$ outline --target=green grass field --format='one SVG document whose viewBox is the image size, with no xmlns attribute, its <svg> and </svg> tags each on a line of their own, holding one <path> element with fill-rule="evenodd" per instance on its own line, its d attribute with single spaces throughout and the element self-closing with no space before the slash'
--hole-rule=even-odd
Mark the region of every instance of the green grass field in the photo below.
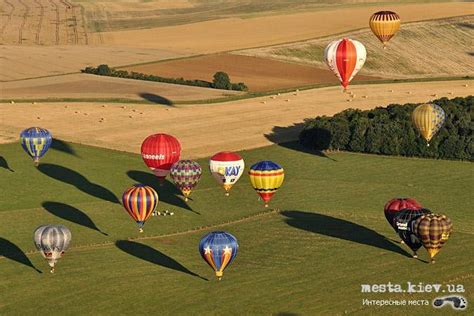
<svg viewBox="0 0 474 316">
<path fill-rule="evenodd" d="M 209 174 L 207 160 L 198 160 L 206 172 L 188 205 L 169 182 L 160 188 L 138 155 L 59 142 L 46 154 L 37 170 L 18 144 L 0 145 L 0 180 L 2 191 L 0 202 L 0 277 L 0 314 L 31 315 L 41 313 L 68 315 L 88 314 L 105 315 L 137 314 L 170 315 L 226 314 L 333 315 L 351 313 L 360 315 L 383 314 L 449 315 L 456 314 L 449 306 L 437 311 L 430 306 L 388 307 L 362 306 L 362 299 L 391 299 L 430 300 L 441 295 L 433 293 L 361 293 L 361 284 L 421 282 L 465 285 L 466 292 L 461 294 L 470 301 L 470 313 L 474 302 L 474 250 L 472 209 L 473 163 L 336 153 L 322 156 L 300 150 L 297 146 L 273 146 L 241 153 L 248 166 L 260 160 L 269 159 L 280 163 L 286 170 L 285 182 L 270 204 L 280 211 L 264 210 L 245 173 L 227 198 Z M 435 265 L 424 262 L 428 257 L 424 249 L 420 249 L 420 260 L 412 259 L 406 247 L 397 243 L 395 234 L 384 218 L 383 206 L 387 200 L 400 196 L 411 196 L 433 211 L 447 214 L 454 221 L 454 233 L 437 257 Z M 136 182 L 150 184 L 158 190 L 161 200 L 158 209 L 175 211 L 175 216 L 149 218 L 142 235 L 118 201 L 123 191 Z M 200 238 L 210 230 L 227 230 L 239 239 L 239 254 L 219 282 L 196 250 Z M 34 248 L 32 236 L 36 226 L 49 223 L 65 224 L 73 233 L 71 247 L 58 264 L 56 274 L 50 274 L 48 264 Z"/>
</svg>

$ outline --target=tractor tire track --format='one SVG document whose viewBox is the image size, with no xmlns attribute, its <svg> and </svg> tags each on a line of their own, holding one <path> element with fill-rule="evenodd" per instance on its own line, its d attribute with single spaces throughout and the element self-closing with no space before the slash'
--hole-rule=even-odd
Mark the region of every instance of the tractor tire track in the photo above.
<svg viewBox="0 0 474 316">
<path fill-rule="evenodd" d="M 25 12 L 24 10 L 23 18 L 21 24 L 19 28 L 18 39 L 18 44 L 22 44 L 23 42 L 23 31 L 27 21 L 28 16 L 30 9 L 30 7 L 25 3 L 21 0 L 18 0 L 20 4 L 24 6 Z"/>
<path fill-rule="evenodd" d="M 60 4 L 64 7 L 65 13 L 65 17 L 66 37 L 67 35 L 66 42 L 68 44 L 77 44 L 77 27 L 76 29 L 77 22 L 75 18 L 72 4 L 64 0 L 59 0 Z M 69 25 L 70 22 L 73 22 L 73 24 Z M 71 28 L 72 25 L 72 30 Z"/>
<path fill-rule="evenodd" d="M 59 7 L 53 0 L 49 0 L 49 1 L 54 9 L 54 10 L 56 14 L 56 21 L 51 23 L 56 24 L 55 29 L 55 45 L 59 45 L 60 36 L 59 35 L 59 26 L 60 20 Z"/>
<path fill-rule="evenodd" d="M 41 0 L 35 0 L 35 1 L 38 5 L 40 9 L 39 20 L 38 25 L 36 30 L 35 39 L 36 44 L 40 45 L 40 36 L 42 28 L 42 26 L 44 18 L 44 7 L 41 2 Z"/>
<path fill-rule="evenodd" d="M 2 26 L 0 30 L 0 37 L 4 38 L 3 37 L 4 32 L 6 28 L 9 24 L 10 24 L 13 13 L 15 10 L 15 8 L 13 4 L 7 0 L 4 0 L 5 4 L 11 8 L 11 9 L 7 14 L 7 18 Z"/>
<path fill-rule="evenodd" d="M 80 14 L 81 16 L 82 26 L 84 33 L 85 45 L 88 45 L 89 43 L 88 35 L 87 24 L 85 16 L 85 10 L 83 6 L 80 6 Z"/>
</svg>

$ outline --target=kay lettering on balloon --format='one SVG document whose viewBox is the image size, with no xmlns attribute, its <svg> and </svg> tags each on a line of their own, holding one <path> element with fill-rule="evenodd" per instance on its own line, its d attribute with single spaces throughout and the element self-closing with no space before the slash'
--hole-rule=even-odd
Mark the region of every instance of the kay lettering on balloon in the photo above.
<svg viewBox="0 0 474 316">
<path fill-rule="evenodd" d="M 240 166 L 228 166 L 230 167 L 225 167 L 225 176 L 238 176 L 240 170 Z"/>
</svg>

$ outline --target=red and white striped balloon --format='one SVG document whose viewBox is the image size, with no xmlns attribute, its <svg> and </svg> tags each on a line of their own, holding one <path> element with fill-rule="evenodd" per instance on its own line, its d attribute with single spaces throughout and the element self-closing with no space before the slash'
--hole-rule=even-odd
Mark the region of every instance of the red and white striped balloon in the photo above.
<svg viewBox="0 0 474 316">
<path fill-rule="evenodd" d="M 345 38 L 331 42 L 326 48 L 324 54 L 326 63 L 338 78 L 345 90 L 349 83 L 360 70 L 366 61 L 366 50 L 363 44 L 355 40 Z"/>
</svg>

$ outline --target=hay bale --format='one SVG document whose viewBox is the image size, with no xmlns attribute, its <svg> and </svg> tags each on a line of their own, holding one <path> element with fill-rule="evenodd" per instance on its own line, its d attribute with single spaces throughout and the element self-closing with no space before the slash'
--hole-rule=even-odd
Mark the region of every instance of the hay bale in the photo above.
<svg viewBox="0 0 474 316">
<path fill-rule="evenodd" d="M 468 84 L 465 84 L 462 86 L 467 87 L 468 87 Z"/>
<path fill-rule="evenodd" d="M 366 95 L 362 96 L 362 98 L 367 99 L 368 97 L 369 96 Z"/>
<path fill-rule="evenodd" d="M 42 118 L 38 116 L 37 119 L 40 120 Z"/>
<path fill-rule="evenodd" d="M 291 100 L 289 99 L 284 100 L 287 102 L 288 102 Z"/>
<path fill-rule="evenodd" d="M 12 104 L 16 104 L 15 103 L 13 100 L 9 102 Z"/>
<path fill-rule="evenodd" d="M 390 89 L 389 92 L 393 93 L 395 91 L 392 89 Z"/>
</svg>

